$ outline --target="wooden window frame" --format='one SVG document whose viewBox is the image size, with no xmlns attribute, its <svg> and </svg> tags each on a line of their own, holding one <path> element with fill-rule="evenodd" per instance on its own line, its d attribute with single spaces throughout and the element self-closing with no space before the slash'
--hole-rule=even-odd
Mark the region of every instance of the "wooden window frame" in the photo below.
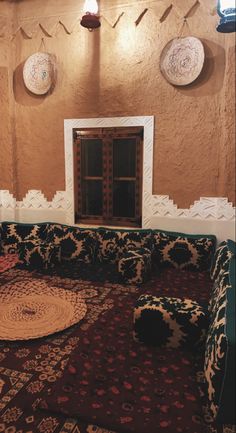
<svg viewBox="0 0 236 433">
<path fill-rule="evenodd" d="M 115 127 L 93 128 L 83 128 L 74 130 L 74 177 L 75 223 L 103 225 L 128 226 L 141 227 L 142 215 L 142 193 L 143 139 L 144 128 L 133 126 L 131 127 Z M 135 213 L 134 217 L 121 217 L 113 216 L 113 183 L 115 179 L 113 175 L 113 157 L 112 153 L 113 147 L 113 140 L 121 138 L 136 138 L 136 169 L 135 178 L 127 177 L 127 180 L 135 181 Z M 83 183 L 81 168 L 81 138 L 102 139 L 103 143 L 103 214 L 102 216 L 82 214 L 82 198 L 83 190 L 82 181 Z"/>
</svg>

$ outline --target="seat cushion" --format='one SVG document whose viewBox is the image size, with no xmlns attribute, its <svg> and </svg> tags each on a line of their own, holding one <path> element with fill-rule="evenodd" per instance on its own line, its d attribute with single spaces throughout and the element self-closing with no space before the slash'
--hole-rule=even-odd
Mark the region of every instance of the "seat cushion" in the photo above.
<svg viewBox="0 0 236 433">
<path fill-rule="evenodd" d="M 149 345 L 172 348 L 176 348 L 180 347 L 192 349 L 197 348 L 203 348 L 205 341 L 208 324 L 208 316 L 207 309 L 190 299 L 186 299 L 167 297 L 157 297 L 150 295 L 141 295 L 135 306 L 134 313 L 134 336 L 135 340 Z"/>
<path fill-rule="evenodd" d="M 141 284 L 145 282 L 150 274 L 151 270 L 151 251 L 146 248 L 141 248 L 137 249 L 133 248 L 135 249 L 129 250 L 124 252 L 123 257 L 119 260 L 118 265 L 118 271 L 123 281 L 129 284 Z"/>
<path fill-rule="evenodd" d="M 195 271 L 202 271 L 210 269 L 216 243 L 216 237 L 212 235 L 194 235 L 164 231 L 156 230 L 153 231 L 154 245 L 154 261 L 163 266 L 171 266 L 180 269 Z"/>
</svg>

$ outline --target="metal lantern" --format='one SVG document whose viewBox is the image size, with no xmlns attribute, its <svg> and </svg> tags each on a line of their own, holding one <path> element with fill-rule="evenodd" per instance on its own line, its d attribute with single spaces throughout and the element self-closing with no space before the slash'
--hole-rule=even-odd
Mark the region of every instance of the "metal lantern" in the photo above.
<svg viewBox="0 0 236 433">
<path fill-rule="evenodd" d="M 228 33 L 235 32 L 236 30 L 236 15 L 235 0 L 218 0 L 217 6 L 217 10 L 218 14 L 220 17 L 220 21 L 217 27 L 217 32 Z"/>
<path fill-rule="evenodd" d="M 101 24 L 97 15 L 98 11 L 98 5 L 96 0 L 86 0 L 84 6 L 83 10 L 85 14 L 82 18 L 80 24 L 84 27 L 85 27 L 91 31 L 99 27 L 100 27 Z"/>
</svg>

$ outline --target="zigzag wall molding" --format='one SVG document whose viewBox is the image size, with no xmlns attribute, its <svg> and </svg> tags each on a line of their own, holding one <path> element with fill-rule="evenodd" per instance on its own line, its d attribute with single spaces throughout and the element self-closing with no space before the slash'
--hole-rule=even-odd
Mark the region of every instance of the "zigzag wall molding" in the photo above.
<svg viewBox="0 0 236 433">
<path fill-rule="evenodd" d="M 227 198 L 215 197 L 202 197 L 191 205 L 189 209 L 180 209 L 174 203 L 167 195 L 151 195 L 151 197 L 146 197 L 146 207 L 144 217 L 146 222 L 145 226 L 149 226 L 148 221 L 154 217 L 177 218 L 186 218 L 206 220 L 235 221 L 236 209 L 231 202 L 229 202 Z M 5 209 L 13 212 L 19 210 L 39 210 L 43 211 L 50 210 L 57 210 L 66 213 L 71 211 L 73 206 L 69 199 L 67 191 L 57 191 L 52 200 L 53 201 L 48 201 L 41 190 L 29 190 L 22 201 L 17 201 L 11 193 L 7 190 L 0 190 L 0 215 Z M 69 219 L 73 219 L 73 215 L 69 215 Z"/>
<path fill-rule="evenodd" d="M 203 11 L 203 16 L 211 17 L 215 21 L 216 7 L 214 9 L 203 0 L 194 0 L 191 2 L 177 2 L 168 0 L 160 1 L 148 1 L 135 1 L 134 3 L 107 8 L 100 11 L 100 18 L 105 21 L 114 29 L 123 21 L 133 22 L 136 27 L 140 24 L 143 19 L 148 19 L 148 16 L 154 16 L 160 24 L 164 23 L 173 13 L 179 20 L 185 20 L 193 17 L 200 7 Z M 40 32 L 42 36 L 54 37 L 62 27 L 67 35 L 77 32 L 81 29 L 80 23 L 82 12 L 79 8 L 77 10 L 66 13 L 46 16 L 30 16 L 21 18 L 16 21 L 12 27 L 9 17 L 0 14 L 0 37 L 6 38 L 13 37 L 18 33 L 23 32 L 25 37 L 31 39 L 39 36 Z"/>
</svg>

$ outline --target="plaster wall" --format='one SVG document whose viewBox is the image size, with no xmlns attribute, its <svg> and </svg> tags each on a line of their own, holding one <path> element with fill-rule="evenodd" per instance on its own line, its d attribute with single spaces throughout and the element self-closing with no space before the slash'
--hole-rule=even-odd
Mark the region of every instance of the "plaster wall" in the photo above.
<svg viewBox="0 0 236 433">
<path fill-rule="evenodd" d="M 64 130 L 64 119 L 98 117 L 133 116 L 155 116 L 153 193 L 169 196 L 179 208 L 187 208 L 201 197 L 225 197 L 235 204 L 235 155 L 234 76 L 235 70 L 234 34 L 218 34 L 215 29 L 218 18 L 215 11 L 215 1 L 201 2 L 174 0 L 172 4 L 167 1 L 153 2 L 114 0 L 100 1 L 101 19 L 102 25 L 99 31 L 89 32 L 80 26 L 79 21 L 83 2 L 76 0 L 49 0 L 45 2 L 38 0 L 23 0 L 19 2 L 0 1 L 0 15 L 7 17 L 7 30 L 0 40 L 0 92 L 1 96 L 0 113 L 0 140 L 2 149 L 0 163 L 0 190 L 8 189 L 17 200 L 22 200 L 28 190 L 41 190 L 49 201 L 57 191 L 65 191 Z M 194 83 L 185 87 L 174 87 L 164 79 L 159 69 L 160 54 L 167 42 L 174 37 L 191 35 L 201 38 L 205 49 L 205 63 L 202 73 Z M 45 96 L 36 96 L 26 90 L 21 76 L 25 59 L 36 51 L 49 51 L 57 56 L 57 77 L 53 91 Z"/>
</svg>

